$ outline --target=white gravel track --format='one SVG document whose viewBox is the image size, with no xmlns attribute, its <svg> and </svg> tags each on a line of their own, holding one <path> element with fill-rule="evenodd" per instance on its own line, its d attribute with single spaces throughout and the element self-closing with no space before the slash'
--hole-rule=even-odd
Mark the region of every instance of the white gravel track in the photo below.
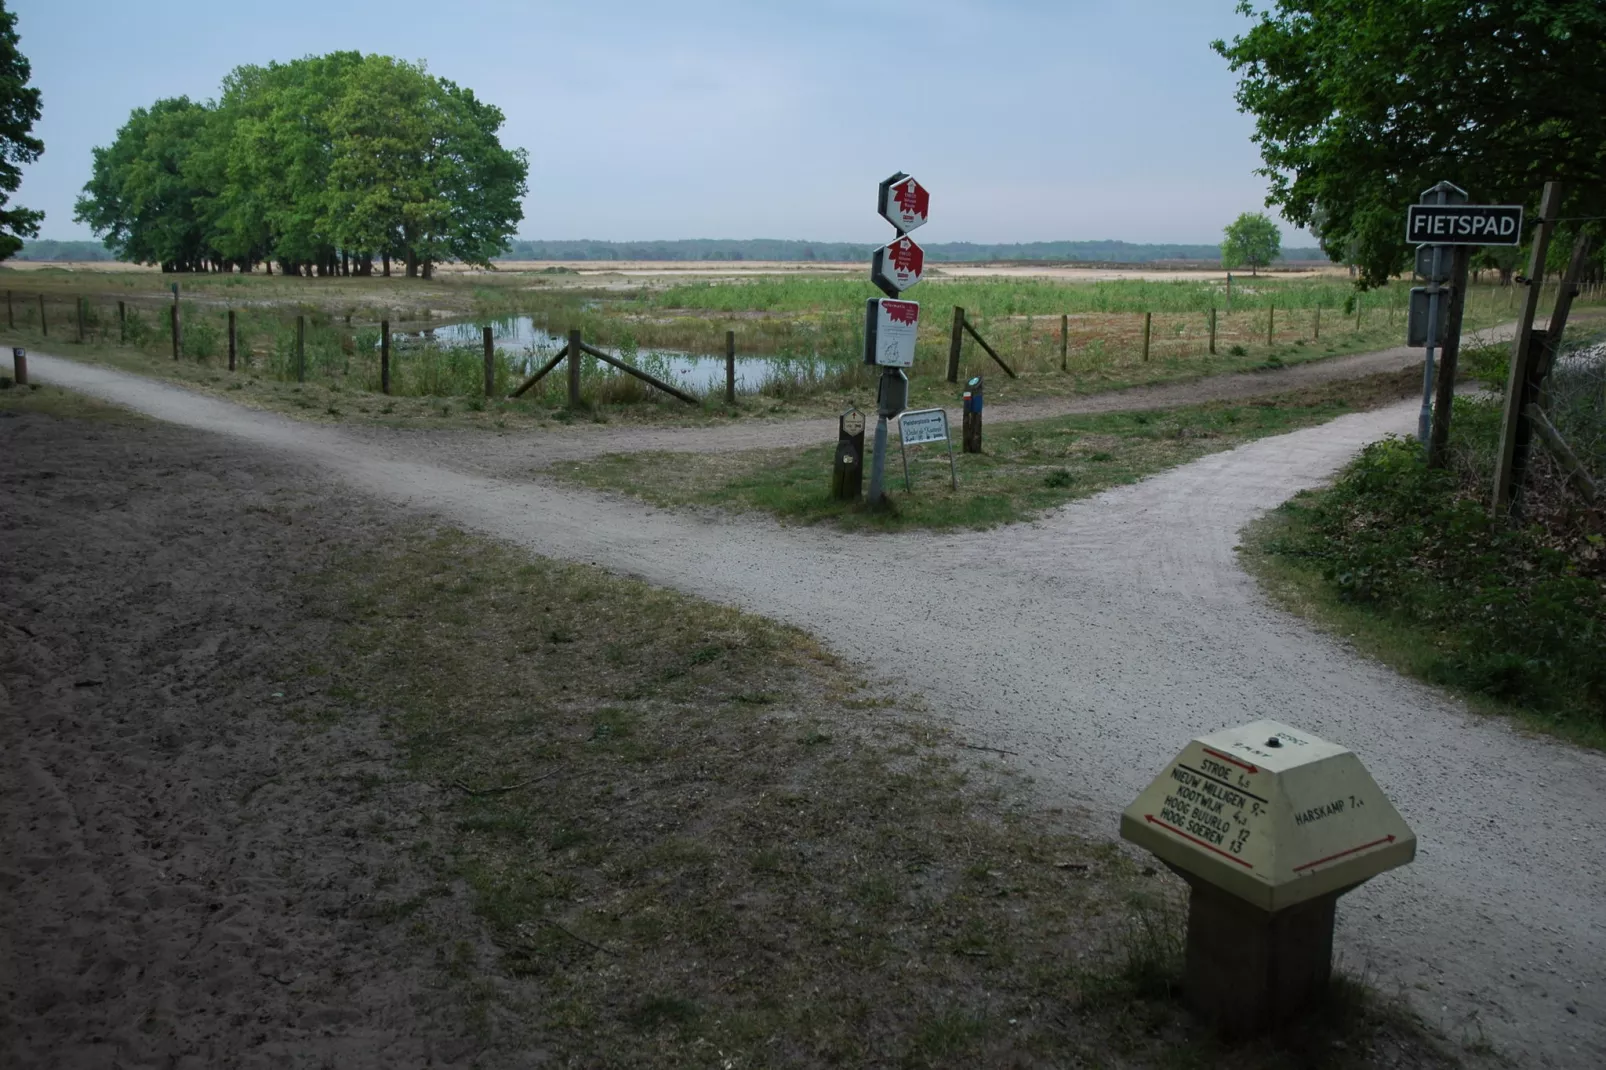
<svg viewBox="0 0 1606 1070">
<path fill-rule="evenodd" d="M 1456 1038 L 1487 1038 L 1521 1066 L 1601 1068 L 1606 1057 L 1606 756 L 1523 735 L 1386 669 L 1269 605 L 1235 559 L 1237 534 L 1253 517 L 1332 475 L 1364 442 L 1414 427 L 1416 404 L 1407 403 L 1243 446 L 1062 508 L 1040 522 L 982 533 L 866 537 L 720 516 L 677 514 L 544 482 L 488 476 L 407 457 L 405 433 L 383 436 L 299 423 L 100 367 L 30 353 L 33 375 L 169 421 L 240 438 L 307 464 L 310 471 L 550 556 L 589 562 L 796 624 L 924 696 L 934 715 L 952 721 L 970 741 L 1010 752 L 1009 762 L 1035 778 L 1046 805 L 1079 805 L 1113 837 L 1118 812 L 1192 735 L 1271 716 L 1354 748 L 1420 838 L 1417 862 L 1374 881 L 1341 900 L 1338 942 L 1343 961 L 1386 988 L 1398 985 L 1426 1017 Z M 486 451 L 505 449 L 506 439 L 487 439 Z"/>
</svg>

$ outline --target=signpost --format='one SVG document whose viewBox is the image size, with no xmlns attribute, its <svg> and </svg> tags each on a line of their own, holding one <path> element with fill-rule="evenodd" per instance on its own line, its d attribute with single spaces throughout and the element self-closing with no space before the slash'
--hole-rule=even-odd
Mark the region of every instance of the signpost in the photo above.
<svg viewBox="0 0 1606 1070">
<path fill-rule="evenodd" d="M 942 407 L 923 410 L 909 410 L 899 415 L 900 445 L 907 491 L 911 490 L 907 453 L 907 447 L 941 441 L 946 444 L 950 464 L 952 489 L 957 490 L 957 473 L 953 453 L 947 413 Z"/>
<path fill-rule="evenodd" d="M 1191 1004 L 1227 1034 L 1241 1036 L 1273 1029 L 1322 1000 L 1330 982 L 1336 899 L 1373 876 L 1413 861 L 1417 839 L 1352 751 L 1269 719 L 1193 739 L 1121 815 L 1120 836 L 1153 852 L 1191 885 L 1183 992 Z"/>
<path fill-rule="evenodd" d="M 864 434 L 865 422 L 863 413 L 855 408 L 850 408 L 839 416 L 839 438 L 833 466 L 832 485 L 833 498 L 840 500 L 857 501 L 862 491 Z"/>
<path fill-rule="evenodd" d="M 927 221 L 930 194 L 914 179 L 900 170 L 881 183 L 878 192 L 878 213 L 895 227 L 897 234 L 893 242 L 875 251 L 871 265 L 871 279 L 888 298 L 867 300 L 864 363 L 882 367 L 877 396 L 877 422 L 874 439 L 868 502 L 873 507 L 882 502 L 889 419 L 903 413 L 908 401 L 908 379 L 902 369 L 912 366 L 918 322 L 918 303 L 899 300 L 901 293 L 919 283 L 923 270 L 923 250 L 906 234 Z"/>
</svg>

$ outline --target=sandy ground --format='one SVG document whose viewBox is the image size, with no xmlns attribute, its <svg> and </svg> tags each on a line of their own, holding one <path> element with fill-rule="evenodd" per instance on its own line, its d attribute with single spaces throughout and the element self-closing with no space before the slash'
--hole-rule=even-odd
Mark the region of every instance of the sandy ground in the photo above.
<svg viewBox="0 0 1606 1070">
<path fill-rule="evenodd" d="M 1066 507 L 1037 523 L 984 533 L 863 537 L 730 517 L 673 514 L 516 475 L 485 476 L 462 444 L 450 465 L 421 457 L 415 439 L 300 424 L 120 373 L 38 355 L 37 376 L 294 459 L 345 485 L 553 556 L 587 561 L 795 623 L 925 695 L 935 716 L 950 719 L 970 738 L 1006 750 L 1051 802 L 1082 806 L 1114 833 L 1117 813 L 1190 736 L 1261 717 L 1278 718 L 1355 748 L 1421 839 L 1418 861 L 1353 893 L 1340 904 L 1339 954 L 1388 989 L 1398 985 L 1422 1013 L 1453 1036 L 1492 1041 L 1522 1066 L 1606 1066 L 1606 921 L 1600 891 L 1606 871 L 1606 758 L 1472 717 L 1459 703 L 1398 676 L 1270 606 L 1235 561 L 1236 535 L 1248 520 L 1334 472 L 1364 442 L 1414 426 L 1416 405 L 1409 403 L 1248 445 Z M 485 454 L 507 452 L 512 435 L 482 439 Z"/>
<path fill-rule="evenodd" d="M 377 816 L 405 824 L 418 809 L 436 809 L 428 787 L 385 782 L 393 758 L 373 716 L 340 718 L 304 669 L 318 658 L 323 634 L 301 614 L 284 581 L 297 567 L 315 567 L 331 541 L 361 540 L 385 510 L 352 505 L 315 476 L 278 460 L 255 459 L 234 439 L 157 425 L 135 431 L 108 425 L 60 424 L 49 416 L 7 414 L 0 421 L 0 823 L 0 1066 L 22 1068 L 380 1067 L 467 1064 L 476 1047 L 437 990 L 440 972 L 400 935 L 365 912 L 383 885 L 385 896 L 406 895 L 417 878 L 404 848 L 358 832 Z"/>
</svg>

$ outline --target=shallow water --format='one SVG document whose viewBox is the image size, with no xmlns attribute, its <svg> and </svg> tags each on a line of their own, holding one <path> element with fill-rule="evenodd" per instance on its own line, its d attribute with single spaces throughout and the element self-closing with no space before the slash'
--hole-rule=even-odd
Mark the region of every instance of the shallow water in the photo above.
<svg viewBox="0 0 1606 1070">
<path fill-rule="evenodd" d="M 524 372 L 533 372 L 566 344 L 566 336 L 548 331 L 527 315 L 489 321 L 456 323 L 396 335 L 398 344 L 428 342 L 444 346 L 479 346 L 483 325 L 491 326 L 496 349 L 522 361 Z M 723 354 L 700 353 L 657 347 L 641 347 L 627 357 L 618 347 L 600 346 L 596 347 L 648 373 L 694 393 L 707 394 L 722 391 L 725 381 L 725 359 Z M 774 379 L 799 377 L 816 378 L 826 374 L 833 366 L 821 359 L 755 356 L 738 356 L 734 362 L 738 391 L 755 392 Z M 602 372 L 624 374 L 604 365 Z"/>
</svg>

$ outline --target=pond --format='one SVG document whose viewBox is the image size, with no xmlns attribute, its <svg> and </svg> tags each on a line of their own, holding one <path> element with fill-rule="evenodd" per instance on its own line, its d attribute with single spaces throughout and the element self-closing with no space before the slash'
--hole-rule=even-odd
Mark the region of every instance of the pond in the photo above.
<svg viewBox="0 0 1606 1070">
<path fill-rule="evenodd" d="M 696 394 L 712 394 L 723 390 L 725 381 L 725 355 L 655 347 L 641 347 L 628 358 L 616 347 L 598 346 L 602 351 L 629 362 L 644 371 Z M 538 368 L 568 342 L 566 336 L 548 331 L 527 315 L 489 321 L 495 347 L 521 364 L 526 375 Z M 835 367 L 823 359 L 752 356 L 738 356 L 734 362 L 738 391 L 754 392 L 776 379 L 819 379 Z M 481 343 L 482 322 L 466 322 L 395 334 L 398 344 L 427 343 L 451 347 L 465 346 L 478 347 Z M 605 365 L 598 370 L 611 374 L 625 374 Z"/>
</svg>

